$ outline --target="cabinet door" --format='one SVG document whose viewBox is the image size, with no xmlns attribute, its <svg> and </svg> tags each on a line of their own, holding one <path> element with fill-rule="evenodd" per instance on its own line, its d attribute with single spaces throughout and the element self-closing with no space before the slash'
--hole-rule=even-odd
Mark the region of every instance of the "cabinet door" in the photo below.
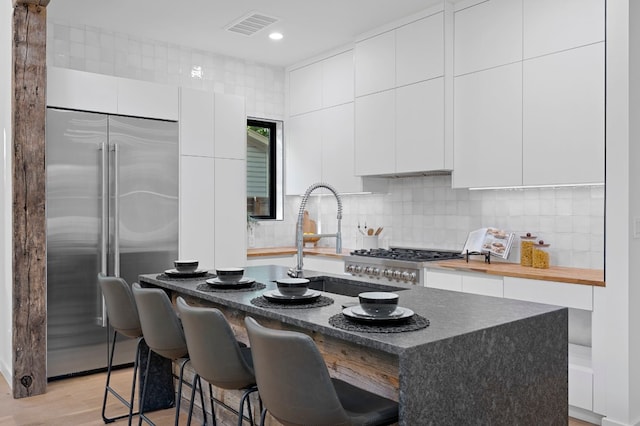
<svg viewBox="0 0 640 426">
<path fill-rule="evenodd" d="M 180 151 L 182 155 L 214 157 L 214 97 L 213 93 L 204 91 L 186 88 L 182 88 L 180 95 Z"/>
<path fill-rule="evenodd" d="M 290 115 L 295 115 L 320 109 L 322 105 L 322 67 L 320 62 L 312 64 L 289 72 L 289 85 Z"/>
<path fill-rule="evenodd" d="M 355 52 L 355 93 L 356 97 L 389 89 L 394 87 L 395 83 L 395 31 L 390 31 L 356 43 Z"/>
<path fill-rule="evenodd" d="M 510 277 L 504 277 L 504 297 L 512 299 L 563 306 L 571 308 L 593 311 L 593 287 L 585 285 L 563 283 Z"/>
<path fill-rule="evenodd" d="M 522 63 L 516 63 L 505 66 L 466 75 L 455 78 L 454 123 L 454 166 L 453 183 L 455 187 L 485 187 L 522 185 Z"/>
<path fill-rule="evenodd" d="M 493 0 L 483 2 L 459 11 L 454 14 L 455 25 L 454 50 L 455 76 L 511 63 L 522 60 L 522 2 L 511 0 Z"/>
<path fill-rule="evenodd" d="M 243 97 L 223 94 L 215 94 L 215 138 L 214 153 L 215 157 L 220 158 L 246 159 L 246 150 L 247 120 L 245 110 L 245 102 Z"/>
<path fill-rule="evenodd" d="M 396 86 L 401 86 L 441 76 L 444 74 L 444 13 L 441 12 L 396 29 Z"/>
<path fill-rule="evenodd" d="M 405 172 L 440 170 L 444 169 L 444 124 L 444 78 L 435 79 L 406 86 L 396 89 L 396 172 L 400 173 Z"/>
<path fill-rule="evenodd" d="M 524 0 L 523 9 L 523 46 L 525 59 L 599 42 L 604 41 L 605 33 L 605 0 Z"/>
<path fill-rule="evenodd" d="M 524 185 L 596 183 L 604 182 L 604 89 L 604 42 L 524 61 L 523 78 L 523 181 Z"/>
<path fill-rule="evenodd" d="M 179 91 L 177 86 L 170 86 L 136 80 L 131 80 L 122 78 L 118 78 L 118 114 L 142 117 L 170 120 L 179 120 Z"/>
<path fill-rule="evenodd" d="M 454 272 L 431 270 L 426 270 L 426 279 L 425 286 L 427 287 L 462 292 L 462 278 L 461 274 Z"/>
<path fill-rule="evenodd" d="M 322 107 L 329 107 L 354 101 L 354 66 L 353 49 L 349 51 L 339 54 L 322 61 Z"/>
<path fill-rule="evenodd" d="M 331 184 L 340 192 L 362 192 L 362 178 L 355 175 L 354 146 L 354 106 L 353 102 L 322 110 L 322 181 Z"/>
<path fill-rule="evenodd" d="M 355 125 L 355 170 L 357 175 L 362 176 L 395 173 L 395 90 L 389 90 L 383 92 L 356 98 Z"/>
<path fill-rule="evenodd" d="M 301 195 L 312 183 L 319 182 L 322 178 L 322 139 L 321 135 L 322 111 L 316 111 L 307 114 L 291 117 L 286 128 L 286 195 Z"/>
<path fill-rule="evenodd" d="M 117 78 L 109 76 L 53 67 L 47 67 L 47 106 L 106 113 L 117 113 Z"/>
<path fill-rule="evenodd" d="M 179 254 L 181 258 L 198 259 L 202 268 L 214 268 L 215 251 L 213 243 L 216 239 L 214 223 L 215 197 L 214 185 L 215 181 L 215 163 L 213 158 L 181 156 L 180 175 L 180 209 Z"/>
<path fill-rule="evenodd" d="M 231 267 L 245 264 L 246 260 L 246 162 L 243 160 L 215 158 L 215 211 L 214 218 L 216 239 L 208 242 L 210 244 L 215 241 L 215 267 Z"/>
</svg>

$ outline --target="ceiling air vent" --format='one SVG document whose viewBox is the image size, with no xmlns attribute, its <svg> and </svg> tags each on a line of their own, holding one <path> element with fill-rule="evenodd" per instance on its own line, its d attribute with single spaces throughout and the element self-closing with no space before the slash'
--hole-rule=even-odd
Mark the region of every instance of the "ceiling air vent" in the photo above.
<svg viewBox="0 0 640 426">
<path fill-rule="evenodd" d="M 278 21 L 280 19 L 257 12 L 252 12 L 224 28 L 229 31 L 249 36 Z"/>
</svg>

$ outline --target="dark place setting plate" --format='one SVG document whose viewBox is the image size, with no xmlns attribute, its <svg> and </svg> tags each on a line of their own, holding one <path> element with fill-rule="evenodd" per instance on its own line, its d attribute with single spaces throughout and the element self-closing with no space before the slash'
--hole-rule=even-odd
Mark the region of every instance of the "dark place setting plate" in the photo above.
<svg viewBox="0 0 640 426">
<path fill-rule="evenodd" d="M 213 287 L 218 288 L 224 289 L 243 288 L 249 287 L 255 283 L 255 280 L 252 278 L 244 277 L 237 281 L 222 281 L 216 277 L 217 278 L 207 279 L 206 283 Z"/>
<path fill-rule="evenodd" d="M 343 315 L 350 319 L 357 321 L 371 323 L 375 323 L 398 322 L 407 320 L 414 316 L 414 313 L 411 309 L 399 307 L 389 315 L 381 316 L 375 316 L 368 314 L 358 305 L 355 306 L 347 307 L 342 310 Z"/>
<path fill-rule="evenodd" d="M 208 271 L 203 269 L 198 269 L 194 271 L 179 271 L 175 269 L 164 270 L 164 274 L 170 277 L 175 278 L 192 278 L 199 277 L 207 275 Z"/>
<path fill-rule="evenodd" d="M 308 290 L 305 294 L 298 296 L 290 296 L 281 294 L 278 290 L 268 290 L 262 296 L 270 302 L 287 304 L 304 303 L 308 303 L 313 301 L 320 297 L 321 294 L 319 292 L 312 290 Z"/>
</svg>

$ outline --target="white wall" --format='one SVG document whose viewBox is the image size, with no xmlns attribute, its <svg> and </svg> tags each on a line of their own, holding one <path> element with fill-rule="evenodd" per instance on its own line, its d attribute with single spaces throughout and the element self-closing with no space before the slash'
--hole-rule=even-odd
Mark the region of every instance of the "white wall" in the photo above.
<svg viewBox="0 0 640 426">
<path fill-rule="evenodd" d="M 0 93 L 4 94 L 0 98 L 0 155 L 0 372 L 11 387 L 12 381 L 12 274 L 12 238 L 11 217 L 12 195 L 11 184 L 12 180 L 11 165 L 11 144 L 12 140 L 11 117 L 11 98 L 12 26 L 12 18 L 13 10 L 11 0 L 0 0 Z"/>
</svg>

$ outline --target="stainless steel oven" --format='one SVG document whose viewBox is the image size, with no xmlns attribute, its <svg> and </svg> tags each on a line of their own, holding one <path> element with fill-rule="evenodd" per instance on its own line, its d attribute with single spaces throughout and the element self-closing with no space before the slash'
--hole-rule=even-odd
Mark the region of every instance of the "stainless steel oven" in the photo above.
<svg viewBox="0 0 640 426">
<path fill-rule="evenodd" d="M 424 286 L 424 269 L 427 263 L 440 260 L 457 259 L 463 257 L 459 251 L 403 248 L 393 247 L 389 249 L 382 249 L 356 250 L 344 258 L 344 271 L 349 274 L 378 281 L 391 283 L 396 282 L 406 283 Z"/>
</svg>

